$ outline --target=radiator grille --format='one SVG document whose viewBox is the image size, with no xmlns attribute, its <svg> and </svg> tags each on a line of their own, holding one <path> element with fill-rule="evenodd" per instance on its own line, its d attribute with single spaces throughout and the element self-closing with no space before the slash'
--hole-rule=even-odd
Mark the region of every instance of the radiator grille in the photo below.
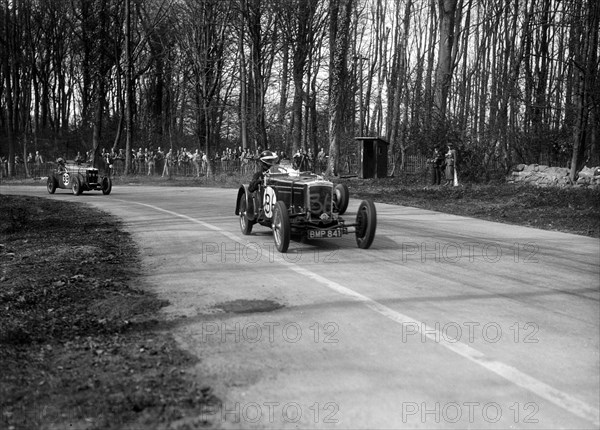
<svg viewBox="0 0 600 430">
<path fill-rule="evenodd" d="M 318 185 L 309 187 L 309 206 L 311 215 L 318 217 L 324 213 L 330 214 L 332 206 L 332 186 L 326 186 Z"/>
</svg>

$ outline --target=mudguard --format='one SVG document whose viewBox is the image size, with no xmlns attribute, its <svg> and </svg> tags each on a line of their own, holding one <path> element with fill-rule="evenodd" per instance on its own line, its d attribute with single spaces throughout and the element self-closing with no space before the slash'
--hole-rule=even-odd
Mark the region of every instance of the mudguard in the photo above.
<svg viewBox="0 0 600 430">
<path fill-rule="evenodd" d="M 243 194 L 246 201 L 247 212 L 247 216 L 248 220 L 252 221 L 256 219 L 256 214 L 254 208 L 254 201 L 252 197 L 252 193 L 248 189 L 249 185 L 245 184 L 240 186 L 237 196 L 236 201 L 235 215 L 239 215 L 240 203 L 240 199 Z"/>
</svg>

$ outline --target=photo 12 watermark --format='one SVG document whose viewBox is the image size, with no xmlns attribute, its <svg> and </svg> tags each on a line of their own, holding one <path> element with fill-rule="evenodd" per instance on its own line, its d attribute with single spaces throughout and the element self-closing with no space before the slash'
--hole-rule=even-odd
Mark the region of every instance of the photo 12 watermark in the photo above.
<svg viewBox="0 0 600 430">
<path fill-rule="evenodd" d="M 202 408 L 199 418 L 200 422 L 208 422 L 212 424 L 223 424 L 227 423 L 247 425 L 263 423 L 276 424 L 296 424 L 300 423 L 311 424 L 339 424 L 340 405 L 335 402 L 314 402 L 310 404 L 295 402 L 263 401 L 265 402 L 240 402 L 224 403 L 214 406 L 208 405 Z"/>
<path fill-rule="evenodd" d="M 427 263 L 473 263 L 477 262 L 496 263 L 503 261 L 526 264 L 539 263 L 539 245 L 530 242 L 524 243 L 516 242 L 508 246 L 493 242 L 449 242 L 433 241 L 431 242 L 401 242 L 400 247 L 400 259 L 402 263 L 414 262 Z"/>
<path fill-rule="evenodd" d="M 504 339 L 513 343 L 536 344 L 540 342 L 538 336 L 540 329 L 536 322 L 515 322 L 507 326 L 493 321 L 481 322 L 473 321 L 459 322 L 435 322 L 431 324 L 424 322 L 409 321 L 401 323 L 402 343 L 419 340 L 423 343 L 429 342 L 438 343 L 444 342 L 451 343 L 461 342 L 471 344 L 478 342 L 491 343 L 497 343 Z"/>
<path fill-rule="evenodd" d="M 502 421 L 512 424 L 536 424 L 540 422 L 537 416 L 540 409 L 538 404 L 534 402 L 515 402 L 504 405 L 498 402 L 485 402 L 469 401 L 463 402 L 453 401 L 444 403 L 438 402 L 429 403 L 425 402 L 402 402 L 401 409 L 401 418 L 403 423 L 440 424 L 438 423 L 453 424 L 459 423 L 495 424 Z"/>
<path fill-rule="evenodd" d="M 299 262 L 330 264 L 339 263 L 339 246 L 332 246 L 326 249 L 315 248 L 310 250 L 304 249 L 297 249 L 292 252 L 282 253 L 278 252 L 273 241 L 263 242 L 249 242 L 243 244 L 239 242 L 201 242 L 201 255 L 203 263 L 233 263 L 242 264 L 271 263 L 282 261 L 293 263 L 301 263 Z"/>
<path fill-rule="evenodd" d="M 202 342 L 225 343 L 251 343 L 266 342 L 272 344 L 277 342 L 292 343 L 297 343 L 304 339 L 316 343 L 338 344 L 339 325 L 334 322 L 313 322 L 309 324 L 303 324 L 296 322 L 246 322 L 242 323 L 221 321 L 221 322 L 208 321 L 200 323 L 200 338 Z"/>
</svg>

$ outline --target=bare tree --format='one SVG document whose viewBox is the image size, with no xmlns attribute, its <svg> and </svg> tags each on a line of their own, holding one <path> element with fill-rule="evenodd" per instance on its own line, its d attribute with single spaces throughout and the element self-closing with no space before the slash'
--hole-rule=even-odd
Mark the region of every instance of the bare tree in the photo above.
<svg viewBox="0 0 600 430">
<path fill-rule="evenodd" d="M 580 42 L 577 46 L 573 60 L 573 64 L 576 70 L 575 75 L 574 90 L 576 115 L 573 131 L 573 151 L 570 166 L 570 177 L 573 182 L 576 178 L 576 172 L 584 165 L 588 139 L 587 134 L 591 131 L 589 123 L 590 112 L 593 112 L 592 118 L 598 118 L 598 85 L 595 81 L 598 77 L 598 44 L 600 20 L 600 6 L 596 0 L 588 0 L 581 20 L 575 33 Z M 595 123 L 596 133 L 599 126 Z"/>
<path fill-rule="evenodd" d="M 219 100 L 218 95 L 222 88 L 223 69 L 229 42 L 233 42 L 228 33 L 229 25 L 232 15 L 232 2 L 222 2 L 218 0 L 203 0 L 199 2 L 189 0 L 184 4 L 180 16 L 181 23 L 178 30 L 179 44 L 186 56 L 192 71 L 191 85 L 193 90 L 193 100 L 195 107 L 195 128 L 199 144 L 209 159 L 208 174 L 212 174 L 211 155 L 211 147 L 216 147 L 217 140 L 216 131 L 216 114 Z"/>
<path fill-rule="evenodd" d="M 446 115 L 448 96 L 452 79 L 453 69 L 452 54 L 455 41 L 455 20 L 457 8 L 457 0 L 438 0 L 439 4 L 439 31 L 440 29 L 439 41 L 438 62 L 436 76 L 435 104 L 442 125 L 444 123 Z"/>
<path fill-rule="evenodd" d="M 349 31 L 353 4 L 353 0 L 342 0 L 338 2 L 330 2 L 330 48 L 331 52 L 329 88 L 329 105 L 328 109 L 329 117 L 329 162 L 327 173 L 335 176 L 339 175 L 340 148 L 343 126 L 343 113 L 346 100 L 346 94 L 344 89 L 347 85 L 347 62 L 349 42 Z"/>
</svg>

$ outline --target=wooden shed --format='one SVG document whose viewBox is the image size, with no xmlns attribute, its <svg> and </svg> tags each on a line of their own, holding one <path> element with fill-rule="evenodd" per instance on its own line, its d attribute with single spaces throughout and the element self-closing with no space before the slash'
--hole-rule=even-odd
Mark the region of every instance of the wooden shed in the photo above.
<svg viewBox="0 0 600 430">
<path fill-rule="evenodd" d="M 388 149 L 389 143 L 381 138 L 375 137 L 358 137 L 354 138 L 359 142 L 359 150 L 360 154 L 359 167 L 359 178 L 383 178 L 387 177 L 388 165 Z"/>
</svg>

